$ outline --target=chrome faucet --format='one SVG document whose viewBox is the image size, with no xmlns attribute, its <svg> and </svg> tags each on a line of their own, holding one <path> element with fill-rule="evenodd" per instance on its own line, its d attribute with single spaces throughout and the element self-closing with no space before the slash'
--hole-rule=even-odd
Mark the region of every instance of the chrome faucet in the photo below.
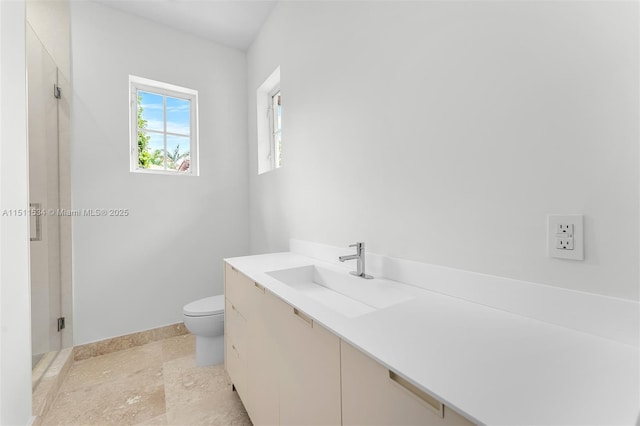
<svg viewBox="0 0 640 426">
<path fill-rule="evenodd" d="M 372 279 L 373 277 L 365 273 L 365 253 L 364 242 L 358 242 L 354 244 L 348 246 L 351 247 L 356 247 L 356 254 L 352 255 L 340 256 L 339 259 L 341 263 L 348 260 L 357 260 L 357 271 L 351 271 L 350 274 L 361 277 L 367 279 Z"/>
</svg>

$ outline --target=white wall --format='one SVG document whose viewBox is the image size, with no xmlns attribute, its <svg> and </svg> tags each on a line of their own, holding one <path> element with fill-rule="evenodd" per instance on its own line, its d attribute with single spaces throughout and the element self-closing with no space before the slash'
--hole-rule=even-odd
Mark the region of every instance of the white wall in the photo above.
<svg viewBox="0 0 640 426">
<path fill-rule="evenodd" d="M 248 222 L 246 116 L 246 59 L 244 53 L 196 38 L 92 2 L 71 2 L 72 70 L 74 92 L 72 119 L 72 199 L 74 208 L 125 208 L 130 210 L 130 217 L 74 217 L 73 237 L 74 269 L 74 341 L 76 345 L 182 321 L 182 306 L 193 300 L 223 292 L 222 258 L 248 253 Z M 129 171 L 128 98 L 128 74 L 145 77 L 199 90 L 200 146 L 200 177 L 136 174 Z"/>
<path fill-rule="evenodd" d="M 31 353 L 29 271 L 29 237 L 27 216 L 0 216 L 0 425 L 25 425 L 31 420 Z M 0 7 L 0 211 L 25 210 L 28 205 L 27 118 L 26 114 L 25 7 L 24 1 L 1 1 Z"/>
<path fill-rule="evenodd" d="M 370 252 L 634 300 L 638 300 L 638 4 L 633 2 L 280 2 L 248 52 L 251 239 L 253 253 L 286 250 L 289 237 L 341 246 L 364 240 Z M 279 64 L 283 99 L 283 168 L 257 176 L 254 91 Z M 585 260 L 581 262 L 553 259 L 546 256 L 546 214 L 585 214 Z"/>
<path fill-rule="evenodd" d="M 70 46 L 70 31 L 69 0 L 27 0 L 26 13 L 28 23 L 31 25 L 40 40 L 54 60 L 60 71 L 69 79 L 71 69 Z"/>
</svg>

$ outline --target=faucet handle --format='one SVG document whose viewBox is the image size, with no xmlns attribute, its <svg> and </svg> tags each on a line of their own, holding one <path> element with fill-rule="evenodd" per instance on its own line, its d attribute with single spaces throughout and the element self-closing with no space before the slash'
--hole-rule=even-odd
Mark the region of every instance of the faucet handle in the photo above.
<svg viewBox="0 0 640 426">
<path fill-rule="evenodd" d="M 357 242 L 348 246 L 351 247 L 355 247 L 359 255 L 364 249 L 364 242 Z"/>
</svg>

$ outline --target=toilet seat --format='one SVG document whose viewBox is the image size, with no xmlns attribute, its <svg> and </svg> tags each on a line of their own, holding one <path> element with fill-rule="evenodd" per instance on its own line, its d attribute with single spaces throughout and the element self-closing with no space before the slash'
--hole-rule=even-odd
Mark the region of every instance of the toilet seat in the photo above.
<svg viewBox="0 0 640 426">
<path fill-rule="evenodd" d="M 218 295 L 197 300 L 184 306 L 183 310 L 183 314 L 190 317 L 211 316 L 224 314 L 224 295 Z"/>
</svg>

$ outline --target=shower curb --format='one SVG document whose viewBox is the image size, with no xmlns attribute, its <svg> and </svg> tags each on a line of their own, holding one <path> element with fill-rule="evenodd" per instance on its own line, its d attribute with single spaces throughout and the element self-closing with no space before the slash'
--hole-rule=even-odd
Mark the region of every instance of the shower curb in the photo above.
<svg viewBox="0 0 640 426">
<path fill-rule="evenodd" d="M 46 371 L 35 385 L 32 396 L 32 414 L 34 418 L 32 425 L 38 425 L 43 416 L 48 412 L 52 405 L 64 380 L 68 374 L 74 358 L 74 348 L 67 348 L 59 351 L 49 366 Z"/>
</svg>

